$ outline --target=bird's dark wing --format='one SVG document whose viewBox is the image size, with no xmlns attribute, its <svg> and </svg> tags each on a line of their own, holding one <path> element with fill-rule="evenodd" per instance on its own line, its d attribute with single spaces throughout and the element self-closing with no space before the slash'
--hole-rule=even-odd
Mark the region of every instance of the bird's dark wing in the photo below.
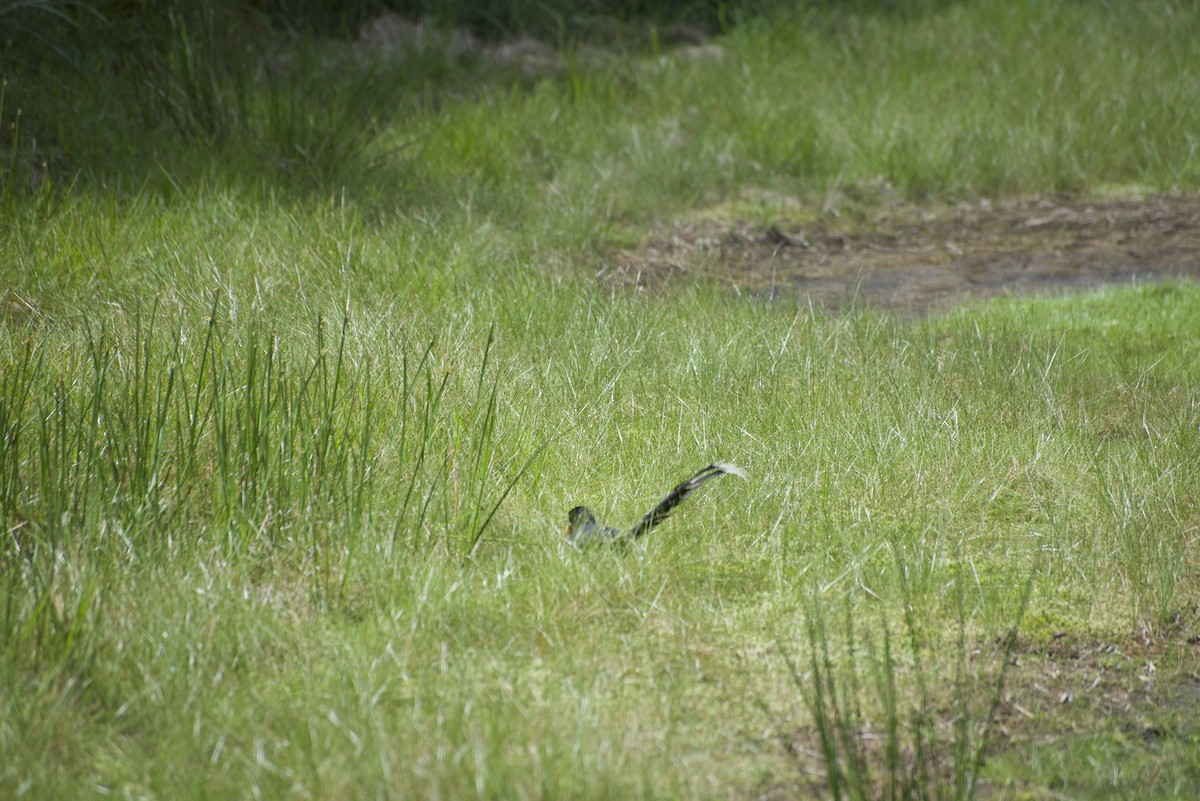
<svg viewBox="0 0 1200 801">
<path fill-rule="evenodd" d="M 706 467 L 675 488 L 631 530 L 630 536 L 636 539 L 647 533 L 669 515 L 671 511 L 690 495 L 695 490 L 712 478 L 725 474 L 732 474 L 744 479 L 746 475 L 742 469 L 729 463 L 715 463 Z"/>
</svg>

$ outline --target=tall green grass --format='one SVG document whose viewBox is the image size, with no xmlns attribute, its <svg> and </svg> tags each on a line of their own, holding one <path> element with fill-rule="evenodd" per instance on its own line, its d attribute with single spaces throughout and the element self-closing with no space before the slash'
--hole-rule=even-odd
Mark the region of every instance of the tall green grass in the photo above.
<svg viewBox="0 0 1200 801">
<path fill-rule="evenodd" d="M 907 590 L 907 565 L 897 561 L 903 597 L 901 647 L 896 647 L 886 619 L 874 628 L 856 622 L 853 604 L 844 599 L 842 621 L 831 623 L 821 595 L 814 593 L 806 612 L 804 624 L 808 656 L 804 671 L 786 651 L 781 655 L 794 686 L 809 713 L 818 746 L 815 759 L 805 765 L 795 729 L 780 731 L 783 747 L 796 762 L 800 776 L 814 796 L 826 793 L 833 799 L 970 799 L 978 797 L 986 751 L 992 744 L 993 728 L 1005 697 L 1005 687 L 1032 581 L 1028 581 L 1007 630 L 994 637 L 997 647 L 984 658 L 968 641 L 964 579 L 960 571 L 953 580 L 956 627 L 951 675 L 944 679 L 935 673 L 948 667 L 931 655 L 927 635 L 915 617 Z M 780 728 L 779 714 L 767 706 L 765 711 Z M 823 772 L 823 781 L 813 781 L 816 764 Z M 979 664 L 989 657 L 994 664 Z"/>
<path fill-rule="evenodd" d="M 223 320 L 218 302 L 204 326 L 189 326 L 157 310 L 133 312 L 132 320 L 86 323 L 78 347 L 67 347 L 52 333 L 9 343 L 4 366 L 0 413 L 4 436 L 0 497 L 7 534 L 2 548 L 7 600 L 2 633 L 13 647 L 43 660 L 72 650 L 94 588 L 64 609 L 62 563 L 80 558 L 106 575 L 127 565 L 213 553 L 232 561 L 268 555 L 297 566 L 318 599 L 343 595 L 360 559 L 402 560 L 408 554 L 433 548 L 465 557 L 473 551 L 533 450 L 528 438 L 496 426 L 496 378 L 488 366 L 489 338 L 475 377 L 464 380 L 437 366 L 443 355 L 436 340 L 418 346 L 398 332 L 370 345 L 387 350 L 383 359 L 348 338 L 348 317 L 338 329 L 320 320 L 290 335 Z M 378 493 L 389 501 L 385 510 L 378 507 Z"/>
</svg>

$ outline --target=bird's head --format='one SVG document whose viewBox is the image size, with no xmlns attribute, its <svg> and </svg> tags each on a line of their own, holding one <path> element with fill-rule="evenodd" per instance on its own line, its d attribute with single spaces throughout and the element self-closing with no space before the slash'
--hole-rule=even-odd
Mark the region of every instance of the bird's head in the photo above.
<svg viewBox="0 0 1200 801">
<path fill-rule="evenodd" d="M 577 506 L 568 511 L 568 524 L 567 535 L 568 539 L 572 538 L 577 529 L 590 525 L 595 525 L 595 517 L 591 510 L 582 506 Z"/>
</svg>

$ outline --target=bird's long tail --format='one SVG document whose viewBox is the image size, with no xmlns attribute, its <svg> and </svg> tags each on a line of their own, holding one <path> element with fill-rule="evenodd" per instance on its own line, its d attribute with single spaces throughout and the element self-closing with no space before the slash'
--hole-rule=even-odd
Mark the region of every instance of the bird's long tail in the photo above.
<svg viewBox="0 0 1200 801">
<path fill-rule="evenodd" d="M 728 463 L 715 463 L 706 467 L 673 489 L 656 507 L 646 514 L 631 531 L 631 537 L 636 539 L 644 535 L 665 519 L 673 509 L 704 483 L 719 475 L 732 474 L 746 480 L 746 473 L 738 466 Z"/>
</svg>

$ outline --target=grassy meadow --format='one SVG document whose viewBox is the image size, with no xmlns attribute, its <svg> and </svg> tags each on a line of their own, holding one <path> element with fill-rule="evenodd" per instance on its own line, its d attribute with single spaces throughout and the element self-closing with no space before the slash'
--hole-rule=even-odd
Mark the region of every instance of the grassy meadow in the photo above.
<svg viewBox="0 0 1200 801">
<path fill-rule="evenodd" d="M 913 319 L 858 305 L 835 311 L 739 293 L 719 278 L 638 292 L 601 277 L 609 250 L 716 207 L 764 222 L 867 210 L 889 202 L 943 203 L 1020 196 L 1194 192 L 1200 182 L 1200 14 L 1193 3 L 975 2 L 900 12 L 817 3 L 746 19 L 718 38 L 722 55 L 563 38 L 563 65 L 536 75 L 431 48 L 390 61 L 359 58 L 348 44 L 255 23 L 224 36 L 211 16 L 172 17 L 164 33 L 114 26 L 100 45 L 71 28 L 53 54 L 8 45 L 0 117 L 0 798 L 346 798 L 1187 798 L 1200 781 L 1200 289 L 1188 282 L 1130 285 L 1082 295 L 1007 298 Z M 631 524 L 677 482 L 711 461 L 735 461 L 750 477 L 715 481 L 636 547 L 578 553 L 565 544 L 566 509 L 584 502 L 611 524 Z"/>
</svg>

